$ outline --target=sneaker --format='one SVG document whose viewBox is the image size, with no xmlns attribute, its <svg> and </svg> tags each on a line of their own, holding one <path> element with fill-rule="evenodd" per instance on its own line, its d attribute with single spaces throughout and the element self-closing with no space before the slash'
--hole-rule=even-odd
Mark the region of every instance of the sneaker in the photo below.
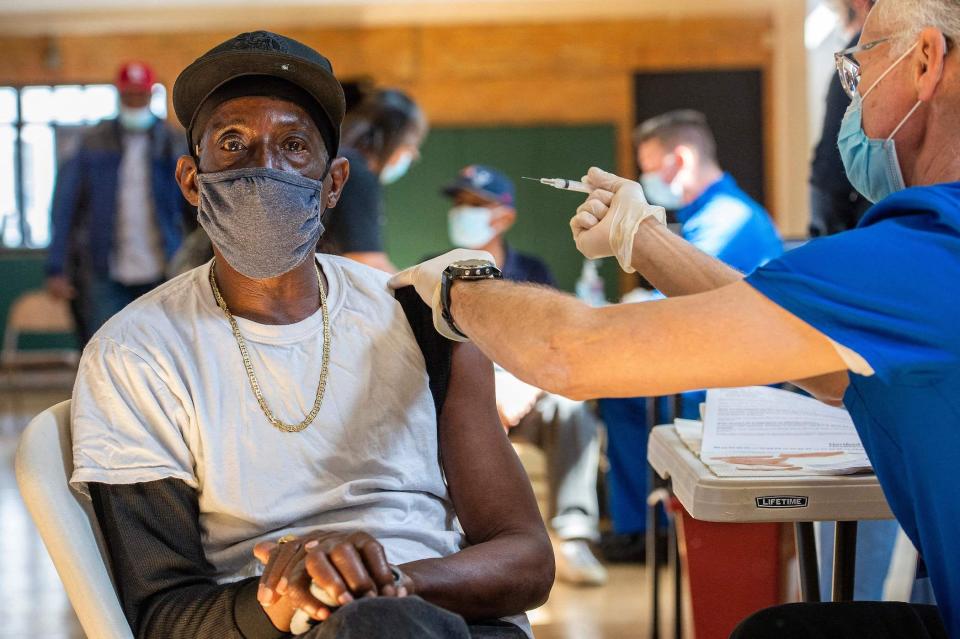
<svg viewBox="0 0 960 639">
<path fill-rule="evenodd" d="M 606 584 L 608 576 L 606 570 L 593 554 L 587 541 L 576 539 L 557 542 L 555 546 L 557 576 L 559 580 L 572 585 L 585 586 L 601 586 Z"/>
</svg>

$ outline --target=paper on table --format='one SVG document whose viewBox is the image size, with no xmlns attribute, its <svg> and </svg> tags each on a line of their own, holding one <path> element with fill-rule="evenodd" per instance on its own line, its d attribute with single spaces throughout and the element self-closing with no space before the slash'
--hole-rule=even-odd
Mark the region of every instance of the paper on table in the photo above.
<svg viewBox="0 0 960 639">
<path fill-rule="evenodd" d="M 872 472 L 872 467 L 867 458 L 849 455 L 844 455 L 836 458 L 836 462 L 829 465 L 820 464 L 788 457 L 778 458 L 783 464 L 777 465 L 737 464 L 717 460 L 717 459 L 703 461 L 717 477 L 762 477 L 766 478 L 790 476 L 797 477 L 826 476 L 837 476 L 859 474 Z"/>
<path fill-rule="evenodd" d="M 701 457 L 718 474 L 783 474 L 845 474 L 870 470 L 870 465 L 849 414 L 845 410 L 828 406 L 814 399 L 786 391 L 764 387 L 708 390 L 705 415 Z"/>
<path fill-rule="evenodd" d="M 677 418 L 673 423 L 678 435 L 685 445 L 693 452 L 699 456 L 702 442 L 703 430 L 703 422 L 696 420 L 692 420 Z"/>
</svg>

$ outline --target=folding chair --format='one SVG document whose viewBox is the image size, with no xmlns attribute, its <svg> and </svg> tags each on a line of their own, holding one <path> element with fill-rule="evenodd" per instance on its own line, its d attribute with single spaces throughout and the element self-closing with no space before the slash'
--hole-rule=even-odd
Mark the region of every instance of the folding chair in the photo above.
<svg viewBox="0 0 960 639">
<path fill-rule="evenodd" d="M 91 639 L 133 639 L 133 635 L 124 615 L 110 574 L 109 563 L 98 524 L 89 500 L 73 492 L 68 483 L 73 470 L 70 422 L 70 403 L 69 399 L 44 411 L 32 420 L 21 437 L 15 458 L 16 479 L 29 512 L 51 557 L 85 633 Z"/>
</svg>

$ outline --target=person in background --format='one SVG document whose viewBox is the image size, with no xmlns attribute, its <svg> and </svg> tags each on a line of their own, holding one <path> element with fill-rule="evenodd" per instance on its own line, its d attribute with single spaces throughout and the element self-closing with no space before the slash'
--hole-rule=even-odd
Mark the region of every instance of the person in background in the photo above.
<svg viewBox="0 0 960 639">
<path fill-rule="evenodd" d="M 554 537 L 558 579 L 576 585 L 603 585 L 607 579 L 606 570 L 591 552 L 590 543 L 599 540 L 597 481 L 599 462 L 598 421 L 588 404 L 548 393 L 525 383 L 498 367 L 496 371 L 496 399 L 502 423 L 511 432 L 511 438 L 529 441 L 542 449 L 546 455 L 551 493 L 551 512 L 550 527 Z M 441 191 L 454 203 L 447 217 L 450 240 L 457 247 L 487 250 L 501 264 L 504 277 L 509 280 L 555 287 L 555 280 L 548 266 L 539 258 L 518 252 L 508 245 L 506 235 L 516 221 L 515 188 L 511 180 L 501 172 L 488 166 L 470 165 L 461 170 L 457 178 Z"/>
<path fill-rule="evenodd" d="M 419 157 L 419 149 L 428 133 L 428 125 L 422 110 L 408 95 L 396 89 L 383 89 L 375 92 L 363 100 L 345 117 L 342 135 L 343 141 L 342 156 L 348 159 L 351 169 L 350 178 L 339 202 L 331 214 L 330 225 L 320 247 L 320 251 L 341 255 L 387 272 L 397 271 L 385 252 L 382 229 L 385 220 L 382 186 L 392 184 L 404 176 L 410 167 Z"/>
<path fill-rule="evenodd" d="M 636 131 L 637 156 L 643 189 L 650 202 L 676 212 L 683 238 L 705 253 L 744 273 L 748 273 L 783 253 L 782 242 L 768 214 L 763 207 L 740 189 L 732 176 L 718 165 L 715 139 L 704 114 L 691 110 L 677 110 L 646 120 Z"/>
<path fill-rule="evenodd" d="M 86 133 L 76 154 L 63 163 L 59 171 L 52 206 L 53 235 L 45 268 L 47 289 L 53 296 L 71 301 L 77 319 L 78 337 L 82 346 L 110 317 L 163 280 L 166 264 L 181 243 L 184 215 L 188 207 L 172 175 L 184 149 L 181 136 L 151 112 L 150 103 L 155 76 L 151 68 L 143 62 L 128 62 L 119 68 L 116 81 L 120 102 L 119 118 L 103 121 Z"/>
<path fill-rule="evenodd" d="M 643 191 L 651 203 L 675 211 L 682 237 L 698 249 L 743 273 L 749 273 L 783 253 L 782 242 L 767 212 L 744 192 L 729 173 L 724 172 L 718 163 L 715 138 L 703 113 L 691 110 L 676 110 L 648 119 L 637 128 L 634 135 Z M 613 532 L 603 543 L 604 554 L 611 561 L 638 561 L 644 557 L 643 534 L 646 528 L 647 473 L 635 465 L 634 459 L 646 459 L 647 433 L 645 398 L 600 400 L 599 406 L 608 434 L 608 490 Z M 680 416 L 699 420 L 699 404 L 705 400 L 705 392 L 683 393 Z"/>
<path fill-rule="evenodd" d="M 841 123 L 850 101 L 844 90 L 838 77 L 834 74 L 827 93 L 821 137 L 815 148 L 811 166 L 810 187 L 811 219 L 809 229 L 810 237 L 816 237 L 830 235 L 854 228 L 871 203 L 852 187 L 844 169 L 837 144 Z M 836 8 L 851 37 L 847 47 L 854 46 L 859 40 L 864 23 L 875 0 L 836 0 Z"/>
</svg>

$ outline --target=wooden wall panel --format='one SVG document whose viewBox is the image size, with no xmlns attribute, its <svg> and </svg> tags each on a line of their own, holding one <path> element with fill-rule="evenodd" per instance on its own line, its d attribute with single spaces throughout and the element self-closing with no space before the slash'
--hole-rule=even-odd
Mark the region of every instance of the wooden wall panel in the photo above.
<svg viewBox="0 0 960 639">
<path fill-rule="evenodd" d="M 760 68 L 771 71 L 772 18 L 767 16 L 683 19 L 636 19 L 616 21 L 418 26 L 404 26 L 284 29 L 284 33 L 316 48 L 332 60 L 336 73 L 343 78 L 370 77 L 380 84 L 399 86 L 411 92 L 422 103 L 430 120 L 437 124 L 612 123 L 618 128 L 618 171 L 629 175 L 636 172 L 630 134 L 633 125 L 632 82 L 634 72 L 681 69 Z M 206 50 L 235 34 L 231 32 L 184 33 L 180 32 L 41 38 L 0 38 L 0 84 L 109 82 L 119 62 L 137 57 L 154 65 L 161 81 L 170 86 L 181 69 Z M 774 165 L 768 166 L 769 193 L 776 193 Z M 767 133 L 774 131 L 772 107 L 768 106 Z M 776 155 L 770 148 L 767 155 L 771 163 Z M 775 96 L 767 95 L 767 105 L 773 105 Z M 767 135 L 768 145 L 775 145 L 772 135 Z M 766 85 L 771 92 L 775 85 L 768 80 Z"/>
</svg>

